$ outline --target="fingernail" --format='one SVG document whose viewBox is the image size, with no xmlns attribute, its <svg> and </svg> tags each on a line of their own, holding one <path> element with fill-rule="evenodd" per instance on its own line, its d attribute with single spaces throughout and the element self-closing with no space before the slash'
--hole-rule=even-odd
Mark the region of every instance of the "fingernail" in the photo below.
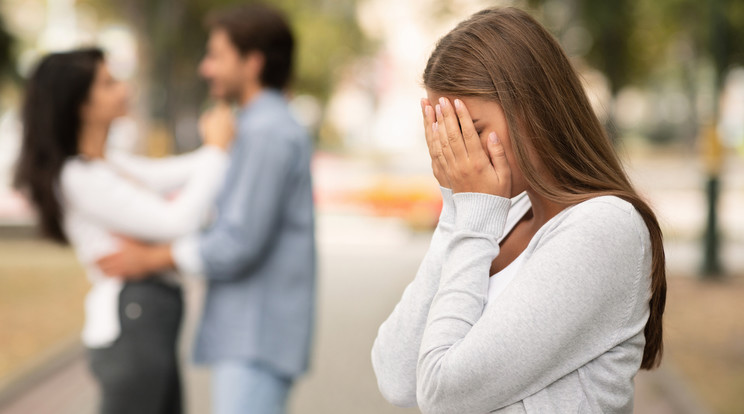
<svg viewBox="0 0 744 414">
<path fill-rule="evenodd" d="M 498 139 L 497 135 L 495 132 L 491 132 L 489 135 L 489 140 L 492 144 L 496 144 L 499 142 Z"/>
<path fill-rule="evenodd" d="M 454 102 L 455 107 L 458 109 L 460 109 L 462 105 L 462 103 L 459 99 L 455 99 Z"/>
<path fill-rule="evenodd" d="M 440 104 L 436 105 L 436 111 L 437 115 L 442 116 L 441 106 L 439 105 Z"/>
<path fill-rule="evenodd" d="M 443 108 L 446 104 L 446 101 L 444 97 L 440 97 L 439 100 L 440 103 Z"/>
</svg>

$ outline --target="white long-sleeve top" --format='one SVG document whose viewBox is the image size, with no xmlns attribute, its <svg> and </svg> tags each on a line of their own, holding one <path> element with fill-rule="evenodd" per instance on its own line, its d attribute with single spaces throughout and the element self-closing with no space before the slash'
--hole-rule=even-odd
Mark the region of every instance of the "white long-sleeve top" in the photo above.
<svg viewBox="0 0 744 414">
<path fill-rule="evenodd" d="M 62 170 L 59 189 L 64 211 L 64 230 L 92 285 L 86 297 L 84 326 L 82 334 L 83 343 L 88 347 L 97 348 L 109 346 L 118 338 L 120 331 L 118 300 L 123 284 L 123 279 L 105 276 L 95 264 L 98 259 L 117 250 L 116 236 L 125 236 L 140 240 L 154 242 L 168 242 L 195 232 L 204 224 L 215 196 L 221 185 L 228 161 L 227 153 L 216 147 L 204 146 L 192 153 L 160 159 L 153 159 L 121 153 L 107 155 L 106 159 L 86 160 L 80 157 L 71 157 L 65 164 Z M 179 189 L 178 197 L 168 198 L 167 194 Z"/>
<path fill-rule="evenodd" d="M 395 405 L 418 406 L 423 413 L 459 414 L 506 413 L 631 413 L 633 405 L 633 379 L 640 366 L 645 342 L 643 330 L 649 315 L 651 252 L 649 235 L 643 219 L 631 204 L 616 197 L 598 197 L 567 208 L 543 225 L 522 253 L 512 279 L 498 295 L 488 300 L 491 261 L 499 254 L 499 242 L 530 208 L 529 198 L 523 194 L 511 200 L 484 194 L 443 191 L 444 208 L 428 250 L 414 279 L 404 291 L 401 300 L 379 330 L 372 351 L 372 361 L 382 395 Z"/>
</svg>

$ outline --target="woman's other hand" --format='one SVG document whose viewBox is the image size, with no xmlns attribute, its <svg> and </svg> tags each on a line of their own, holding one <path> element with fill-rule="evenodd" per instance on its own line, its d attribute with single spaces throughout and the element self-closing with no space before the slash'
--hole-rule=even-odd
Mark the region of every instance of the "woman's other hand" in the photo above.
<svg viewBox="0 0 744 414">
<path fill-rule="evenodd" d="M 234 127 L 235 120 L 232 110 L 227 103 L 221 102 L 202 114 L 199 120 L 199 129 L 202 136 L 203 143 L 206 145 L 212 145 L 227 151 L 235 136 Z"/>
<path fill-rule="evenodd" d="M 434 147 L 438 166 L 442 170 L 454 193 L 465 192 L 473 192 L 490 194 L 502 197 L 509 198 L 511 193 L 511 171 L 506 158 L 505 151 L 495 132 L 490 132 L 488 139 L 488 155 L 484 150 L 469 113 L 463 102 L 458 99 L 454 99 L 454 105 L 446 98 L 442 97 L 434 109 L 435 121 L 430 125 L 432 138 L 430 148 Z"/>
<path fill-rule="evenodd" d="M 443 158 L 441 156 L 441 146 L 438 139 L 433 132 L 433 125 L 436 121 L 435 111 L 426 97 L 421 100 L 422 114 L 426 140 L 432 162 L 432 171 L 440 186 L 446 188 L 450 189 L 452 188 L 445 172 L 445 167 Z"/>
</svg>

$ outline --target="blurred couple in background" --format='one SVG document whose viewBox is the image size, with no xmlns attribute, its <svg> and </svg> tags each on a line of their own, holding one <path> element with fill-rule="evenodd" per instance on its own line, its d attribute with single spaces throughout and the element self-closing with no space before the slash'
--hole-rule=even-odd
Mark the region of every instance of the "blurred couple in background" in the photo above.
<svg viewBox="0 0 744 414">
<path fill-rule="evenodd" d="M 291 115 L 284 95 L 292 74 L 294 39 L 287 21 L 279 11 L 265 5 L 253 4 L 213 12 L 207 19 L 209 39 L 198 73 L 209 82 L 211 96 L 217 103 L 202 115 L 198 124 L 203 146 L 187 154 L 157 159 L 105 151 L 111 122 L 127 114 L 128 89 L 109 74 L 104 54 L 94 47 L 44 56 L 29 80 L 23 112 L 24 138 L 15 181 L 37 208 L 41 230 L 51 239 L 73 245 L 92 285 L 85 302 L 85 322 L 82 339 L 89 351 L 90 368 L 101 388 L 101 413 L 182 413 L 183 409 L 177 346 L 183 311 L 181 278 L 190 276 L 206 278 L 207 293 L 194 346 L 194 361 L 211 366 L 213 413 L 283 413 L 293 380 L 307 370 L 313 323 L 316 262 L 313 202 L 310 169 L 312 146 L 308 134 Z"/>
</svg>

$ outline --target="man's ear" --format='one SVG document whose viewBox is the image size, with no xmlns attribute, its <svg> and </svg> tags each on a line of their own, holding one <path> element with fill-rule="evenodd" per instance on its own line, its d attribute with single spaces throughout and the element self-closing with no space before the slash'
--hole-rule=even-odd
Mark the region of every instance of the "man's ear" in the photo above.
<svg viewBox="0 0 744 414">
<path fill-rule="evenodd" d="M 243 58 L 243 66 L 244 74 L 247 78 L 251 79 L 255 79 L 260 82 L 261 76 L 265 63 L 265 57 L 263 53 L 259 51 L 251 51 L 246 54 Z"/>
</svg>

